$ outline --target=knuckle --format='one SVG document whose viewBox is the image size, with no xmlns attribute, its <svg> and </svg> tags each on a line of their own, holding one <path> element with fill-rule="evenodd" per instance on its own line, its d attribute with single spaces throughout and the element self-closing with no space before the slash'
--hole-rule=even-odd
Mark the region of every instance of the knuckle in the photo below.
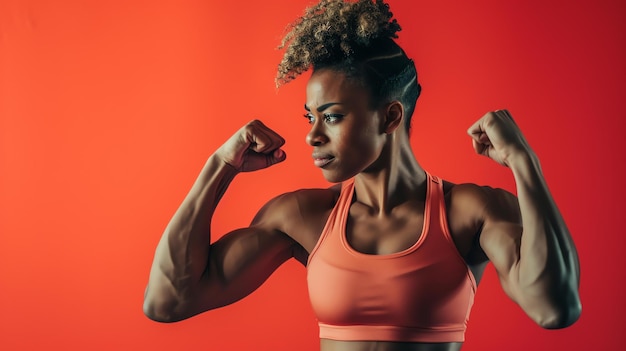
<svg viewBox="0 0 626 351">
<path fill-rule="evenodd" d="M 490 126 L 494 125 L 495 122 L 496 124 L 496 115 L 493 113 L 491 112 L 487 114 L 484 119 L 484 125 L 486 126 Z"/>
<path fill-rule="evenodd" d="M 254 119 L 256 120 L 252 120 L 245 124 L 242 129 L 245 131 L 251 131 L 255 130 L 258 126 L 260 122 L 261 121 Z"/>
<path fill-rule="evenodd" d="M 248 122 L 242 129 L 246 132 L 251 132 L 255 131 L 258 127 L 258 121 L 256 120 L 255 120 Z"/>
<path fill-rule="evenodd" d="M 254 129 L 254 126 L 250 123 L 249 123 L 245 125 L 241 128 L 241 131 L 246 132 L 250 131 Z"/>
<path fill-rule="evenodd" d="M 260 127 L 264 127 L 264 125 L 261 120 L 257 119 L 252 119 L 248 124 L 248 125 Z"/>
</svg>

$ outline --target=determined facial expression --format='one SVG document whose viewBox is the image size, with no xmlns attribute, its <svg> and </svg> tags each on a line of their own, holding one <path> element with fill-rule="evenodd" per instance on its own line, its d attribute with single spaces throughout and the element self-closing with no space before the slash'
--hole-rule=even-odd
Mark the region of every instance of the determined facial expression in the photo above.
<svg viewBox="0 0 626 351">
<path fill-rule="evenodd" d="M 311 129 L 306 138 L 307 143 L 313 147 L 313 159 L 316 166 L 321 168 L 324 176 L 329 182 L 342 182 L 360 173 L 374 168 L 387 138 L 384 132 L 384 110 L 372 109 L 370 105 L 370 94 L 366 89 L 357 83 L 346 78 L 343 73 L 327 69 L 323 69 L 313 73 L 307 85 L 306 93 L 305 116 L 311 125 Z"/>
</svg>

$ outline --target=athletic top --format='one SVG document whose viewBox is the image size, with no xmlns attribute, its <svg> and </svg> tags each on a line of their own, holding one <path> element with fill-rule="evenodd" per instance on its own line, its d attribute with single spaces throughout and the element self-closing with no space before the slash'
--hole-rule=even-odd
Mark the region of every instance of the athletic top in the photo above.
<svg viewBox="0 0 626 351">
<path fill-rule="evenodd" d="M 436 343 L 441 342 L 462 342 L 476 291 L 476 282 L 469 268 L 459 253 L 451 237 L 447 223 L 442 183 L 441 179 L 426 173 L 428 177 L 423 229 L 416 232 L 416 242 L 407 250 L 385 255 L 364 254 L 353 249 L 347 241 L 345 230 L 354 190 L 354 179 L 343 182 L 340 196 L 328 219 L 319 240 L 308 258 L 307 271 L 308 289 L 312 306 L 318 320 L 321 338 L 346 341 L 384 341 Z"/>
</svg>

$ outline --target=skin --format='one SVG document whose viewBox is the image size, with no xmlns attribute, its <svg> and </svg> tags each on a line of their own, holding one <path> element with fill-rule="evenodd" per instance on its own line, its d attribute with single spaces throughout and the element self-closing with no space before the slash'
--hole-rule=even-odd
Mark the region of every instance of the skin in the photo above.
<svg viewBox="0 0 626 351">
<path fill-rule="evenodd" d="M 144 300 L 144 313 L 154 321 L 173 322 L 235 302 L 253 291 L 286 260 L 294 258 L 305 264 L 337 199 L 340 187 L 301 190 L 281 195 L 268 202 L 256 215 L 249 227 L 232 231 L 213 243 L 210 238 L 210 228 L 213 212 L 232 179 L 240 172 L 256 171 L 285 160 L 284 140 L 260 121 L 252 121 L 238 131 L 210 157 L 189 193 L 169 223 L 157 247 Z M 516 182 L 518 198 L 503 190 L 469 184 L 443 183 L 449 227 L 457 248 L 478 281 L 488 261 L 493 263 L 505 293 L 539 325 L 545 328 L 564 328 L 575 322 L 580 314 L 578 257 L 569 232 L 547 188 L 537 158 L 508 112 L 502 110 L 487 113 L 468 129 L 475 151 L 511 169 Z M 347 80 L 343 74 L 330 70 L 320 70 L 313 73 L 307 85 L 306 116 L 312 126 L 305 140 L 312 148 L 312 155 L 327 180 L 338 183 L 355 176 L 355 202 L 350 206 L 347 240 L 355 250 L 370 254 L 388 254 L 406 249 L 416 242 L 415 229 L 422 227 L 426 176 L 413 154 L 403 125 L 404 111 L 401 103 L 393 101 L 371 110 L 367 90 Z M 443 351 L 460 350 L 462 343 L 411 343 L 376 341 L 351 342 L 321 339 L 321 351 Z M 397 228 L 392 234 L 386 228 Z"/>
</svg>

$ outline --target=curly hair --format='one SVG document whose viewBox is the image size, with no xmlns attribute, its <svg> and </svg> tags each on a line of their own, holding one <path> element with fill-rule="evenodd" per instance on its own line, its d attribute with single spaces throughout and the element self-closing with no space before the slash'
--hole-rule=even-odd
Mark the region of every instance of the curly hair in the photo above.
<svg viewBox="0 0 626 351">
<path fill-rule="evenodd" d="M 317 70 L 327 68 L 340 72 L 369 88 L 372 96 L 372 105 L 376 106 L 397 99 L 403 104 L 405 111 L 405 129 L 409 131 L 411 116 L 421 89 L 417 81 L 417 74 L 414 63 L 394 40 L 401 28 L 387 4 L 380 0 L 321 0 L 319 3 L 306 9 L 304 15 L 287 27 L 287 32 L 278 49 L 286 49 L 283 58 L 279 65 L 276 80 L 277 87 L 287 83 L 309 69 Z"/>
</svg>

